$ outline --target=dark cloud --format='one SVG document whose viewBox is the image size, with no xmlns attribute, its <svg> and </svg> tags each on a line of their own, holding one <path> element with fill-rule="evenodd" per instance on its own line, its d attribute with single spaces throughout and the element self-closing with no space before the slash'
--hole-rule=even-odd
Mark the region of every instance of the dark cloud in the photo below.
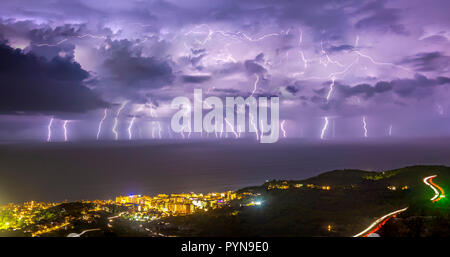
<svg viewBox="0 0 450 257">
<path fill-rule="evenodd" d="M 203 70 L 201 69 L 205 68 L 200 65 L 199 64 L 204 57 L 207 56 L 205 49 L 191 49 L 191 55 L 181 57 L 179 61 L 182 64 L 187 65 L 191 65 L 194 69 L 199 70 Z"/>
<path fill-rule="evenodd" d="M 215 88 L 214 87 L 213 92 L 218 93 L 218 95 L 223 97 L 230 96 L 238 96 L 242 95 L 242 92 L 236 89 L 228 88 Z"/>
<path fill-rule="evenodd" d="M 64 58 L 73 59 L 74 57 L 74 53 L 75 47 L 73 44 L 67 43 L 63 43 L 65 44 L 60 44 L 55 46 L 41 45 L 32 45 L 26 48 L 25 51 L 27 52 L 31 52 L 36 55 L 46 58 L 47 60 L 51 60 L 56 57 L 60 57 Z"/>
<path fill-rule="evenodd" d="M 367 98 L 374 96 L 376 94 L 378 94 L 386 92 L 392 90 L 393 86 L 388 82 L 382 81 L 380 81 L 373 86 L 368 84 L 361 84 L 351 87 L 352 86 L 343 85 L 339 85 L 341 84 L 336 85 L 339 91 L 344 97 L 348 97 L 356 95 L 362 95 L 366 97 Z"/>
<path fill-rule="evenodd" d="M 450 83 L 450 78 L 446 77 L 439 77 L 435 79 L 429 79 L 422 75 L 417 74 L 413 79 L 397 79 L 389 82 L 383 81 L 378 82 L 374 85 L 364 84 L 359 84 L 355 86 L 341 85 L 343 84 L 336 83 L 336 88 L 340 95 L 346 98 L 356 95 L 363 96 L 366 98 L 374 97 L 376 94 L 380 94 L 392 91 L 396 94 L 402 97 L 406 97 L 421 98 L 434 93 L 433 88 L 436 86 L 442 85 Z M 316 93 L 320 95 L 324 94 L 326 91 L 324 87 L 321 91 L 317 90 Z"/>
<path fill-rule="evenodd" d="M 55 58 L 50 61 L 38 57 L 32 54 L 26 54 L 17 48 L 16 50 L 6 45 L 0 45 L 0 111 L 10 113 L 17 112 L 84 112 L 89 110 L 107 106 L 107 103 L 104 102 L 89 89 L 83 85 L 83 80 L 87 78 L 89 74 L 81 68 L 79 64 L 63 58 Z"/>
<path fill-rule="evenodd" d="M 450 83 L 450 78 L 446 77 L 439 77 L 435 79 L 428 79 L 427 77 L 418 74 L 412 79 L 400 79 L 394 80 L 390 83 L 393 87 L 396 94 L 403 97 L 408 98 L 406 97 L 421 99 L 429 95 L 433 94 L 434 91 L 432 89 L 437 86 L 444 85 Z"/>
<path fill-rule="evenodd" d="M 292 85 L 289 85 L 288 87 L 287 85 L 285 89 L 292 94 L 295 95 L 299 90 L 296 86 Z"/>
<path fill-rule="evenodd" d="M 425 72 L 429 71 L 433 71 L 448 72 L 450 65 L 450 57 L 445 55 L 444 53 L 435 51 L 436 52 L 419 53 L 411 57 L 405 58 L 401 63 L 413 66 L 415 70 Z"/>
<path fill-rule="evenodd" d="M 327 52 L 332 53 L 344 51 L 350 51 L 354 49 L 354 46 L 345 44 L 343 45 L 334 46 L 330 46 L 327 48 Z"/>
<path fill-rule="evenodd" d="M 260 64 L 264 62 L 264 55 L 263 53 L 259 53 L 253 60 L 247 60 L 244 62 L 244 66 L 249 74 L 260 74 L 267 73 L 267 70 Z"/>
<path fill-rule="evenodd" d="M 203 75 L 195 75 L 197 76 L 191 75 L 183 75 L 182 78 L 183 82 L 188 83 L 202 83 L 207 81 L 211 79 L 211 76 Z"/>
<path fill-rule="evenodd" d="M 122 115 L 134 112 L 137 105 L 156 101 L 162 110 L 160 117 L 168 118 L 167 105 L 175 96 L 192 94 L 193 83 L 211 86 L 208 94 L 223 96 L 269 95 L 280 94 L 287 98 L 281 105 L 281 116 L 297 116 L 300 111 L 296 107 L 301 106 L 304 117 L 297 118 L 333 115 L 344 117 L 365 112 L 383 121 L 387 109 L 403 104 L 409 108 L 407 112 L 417 116 L 417 111 L 435 112 L 433 105 L 442 105 L 442 116 L 448 115 L 449 105 L 444 101 L 450 91 L 443 90 L 449 79 L 448 34 L 449 23 L 444 10 L 448 3 L 444 1 L 424 4 L 417 0 L 399 0 L 392 3 L 385 0 L 277 0 L 233 0 L 221 1 L 199 0 L 177 1 L 111 1 L 57 0 L 25 1 L 4 0 L 0 11 L 0 43 L 8 41 L 9 45 L 23 49 L 21 54 L 27 57 L 33 55 L 37 66 L 46 68 L 28 70 L 27 65 L 20 65 L 22 72 L 6 78 L 2 70 L 1 85 L 18 85 L 22 92 L 30 92 L 41 99 L 47 99 L 34 91 L 38 89 L 53 97 L 39 104 L 62 99 L 71 106 L 67 91 L 59 93 L 60 88 L 78 88 L 89 96 L 77 97 L 83 93 L 70 91 L 70 96 L 90 102 L 91 88 L 111 102 L 131 101 Z M 399 64 L 427 75 L 414 77 L 405 69 L 399 69 Z M 93 111 L 91 115 L 81 114 L 88 120 L 98 121 L 98 113 Z M 336 75 L 335 91 L 330 91 L 331 75 Z M 79 67 L 74 67 L 74 59 L 89 71 L 89 75 Z M 295 135 L 295 128 L 290 128 L 290 135 Z M 39 87 L 23 86 L 38 83 Z M 62 86 L 54 90 L 55 84 Z M 62 109 L 55 107 L 43 109 Z"/>
<path fill-rule="evenodd" d="M 65 25 L 54 28 L 49 27 L 32 29 L 29 33 L 29 38 L 32 42 L 43 43 L 54 44 L 61 40 L 65 39 L 69 37 L 74 37 L 80 35 L 83 26 L 79 25 L 75 26 L 70 24 L 65 24 Z"/>
<path fill-rule="evenodd" d="M 83 25 L 75 25 L 68 24 L 54 28 L 47 27 L 31 29 L 27 34 L 27 38 L 31 41 L 29 46 L 24 51 L 30 51 L 39 56 L 45 57 L 48 60 L 52 60 L 53 58 L 58 56 L 66 58 L 73 59 L 74 55 L 75 45 L 69 41 L 70 39 L 78 36 L 81 34 L 84 27 Z"/>
<path fill-rule="evenodd" d="M 0 45 L 4 45 L 8 44 L 8 40 L 4 37 L 2 33 L 0 33 Z"/>
<path fill-rule="evenodd" d="M 109 40 L 108 42 L 107 55 L 109 57 L 105 60 L 104 65 L 110 72 L 113 78 L 126 86 L 141 88 L 160 88 L 164 86 L 169 85 L 173 82 L 175 77 L 169 64 L 168 61 L 159 59 L 154 57 L 144 57 L 138 47 L 134 47 L 133 42 L 126 40 Z"/>
<path fill-rule="evenodd" d="M 206 49 L 191 49 L 191 53 L 194 55 L 198 55 L 203 54 L 206 52 Z"/>
<path fill-rule="evenodd" d="M 386 9 L 385 5 L 387 1 L 383 0 L 381 1 L 376 1 L 370 2 L 361 7 L 356 13 L 364 15 L 365 17 L 361 19 L 355 24 L 356 28 L 364 30 L 369 29 L 374 29 L 384 33 L 390 32 L 400 34 L 406 35 L 408 33 L 405 27 L 401 22 L 401 9 L 387 8 Z"/>
</svg>

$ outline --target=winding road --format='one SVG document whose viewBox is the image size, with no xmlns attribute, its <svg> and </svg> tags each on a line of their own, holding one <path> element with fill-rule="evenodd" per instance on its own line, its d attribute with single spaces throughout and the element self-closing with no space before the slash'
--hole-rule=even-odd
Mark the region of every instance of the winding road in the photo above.
<svg viewBox="0 0 450 257">
<path fill-rule="evenodd" d="M 400 209 L 387 214 L 373 222 L 370 226 L 361 232 L 353 236 L 354 237 L 366 237 L 371 234 L 374 233 L 380 229 L 390 218 L 394 217 L 398 214 L 408 209 L 408 207 L 405 208 L 401 209 Z M 423 181 L 426 185 L 430 187 L 435 193 L 435 195 L 430 199 L 432 202 L 436 202 L 443 198 L 445 198 L 445 194 L 443 189 L 437 185 L 431 180 L 436 177 L 437 177 L 437 175 L 433 175 L 424 178 Z"/>
<path fill-rule="evenodd" d="M 102 230 L 99 228 L 95 228 L 97 229 L 91 229 L 85 230 L 78 234 L 76 233 L 71 233 L 68 235 L 66 236 L 69 237 L 82 237 L 80 236 L 87 232 L 94 231 Z"/>
<path fill-rule="evenodd" d="M 437 177 L 437 175 L 433 175 L 431 176 L 425 177 L 423 180 L 424 183 L 432 189 L 435 193 L 435 195 L 430 199 L 432 202 L 436 202 L 442 199 L 443 198 L 445 198 L 445 195 L 444 190 L 433 182 L 433 178 Z"/>
<path fill-rule="evenodd" d="M 401 209 L 400 209 L 387 214 L 373 222 L 371 225 L 361 232 L 353 236 L 354 237 L 366 237 L 371 234 L 374 233 L 380 229 L 390 218 L 394 217 L 398 214 L 408 209 L 408 207 L 405 208 Z"/>
</svg>

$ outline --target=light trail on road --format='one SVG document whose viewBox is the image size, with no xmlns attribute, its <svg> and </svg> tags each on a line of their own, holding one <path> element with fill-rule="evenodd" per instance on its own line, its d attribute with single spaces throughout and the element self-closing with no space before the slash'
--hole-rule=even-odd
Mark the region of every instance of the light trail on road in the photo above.
<svg viewBox="0 0 450 257">
<path fill-rule="evenodd" d="M 437 175 L 434 175 L 426 177 L 423 180 L 424 183 L 432 189 L 435 193 L 435 194 L 430 200 L 433 202 L 439 201 L 440 199 L 445 198 L 445 195 L 444 190 L 432 181 L 433 178 L 437 177 Z"/>
<path fill-rule="evenodd" d="M 405 208 L 401 209 L 400 209 L 387 214 L 373 222 L 371 225 L 361 232 L 353 236 L 354 237 L 366 237 L 371 234 L 379 230 L 389 219 L 398 214 L 408 209 L 408 207 Z"/>
<path fill-rule="evenodd" d="M 85 230 L 78 234 L 76 233 L 71 233 L 68 235 L 66 236 L 69 237 L 81 237 L 81 235 L 83 235 L 85 233 L 92 231 L 98 231 L 102 229 L 98 228 L 95 228 L 97 229 L 91 229 Z"/>
<path fill-rule="evenodd" d="M 371 234 L 377 231 L 391 218 L 404 211 L 408 209 L 408 207 L 401 209 L 390 213 L 385 215 L 374 222 L 367 228 L 361 232 L 353 236 L 354 237 L 366 237 Z M 437 177 L 437 175 L 433 175 L 423 178 L 423 182 L 433 190 L 435 194 L 430 200 L 433 202 L 435 202 L 443 198 L 445 198 L 445 193 L 443 189 L 432 181 L 433 178 Z"/>
</svg>

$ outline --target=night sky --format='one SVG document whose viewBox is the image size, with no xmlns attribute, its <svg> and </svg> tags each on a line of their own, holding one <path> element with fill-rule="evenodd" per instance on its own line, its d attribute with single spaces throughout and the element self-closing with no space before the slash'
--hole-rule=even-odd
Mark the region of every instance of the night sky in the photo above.
<svg viewBox="0 0 450 257">
<path fill-rule="evenodd" d="M 229 0 L 225 1 L 198 0 L 172 1 L 91 1 L 84 0 L 62 1 L 49 0 L 33 1 L 1 0 L 0 16 L 0 140 L 5 141 L 25 140 L 42 141 L 64 141 L 64 126 L 67 141 L 88 140 L 111 140 L 115 138 L 113 128 L 116 117 L 118 139 L 154 139 L 165 138 L 184 139 L 170 131 L 168 122 L 174 112 L 170 107 L 171 100 L 178 96 L 192 97 L 194 88 L 201 88 L 206 96 L 248 96 L 253 92 L 258 96 L 280 96 L 280 114 L 288 138 L 301 137 L 316 139 L 364 140 L 365 138 L 396 137 L 408 138 L 449 136 L 450 132 L 450 91 L 449 48 L 450 36 L 449 1 L 430 1 L 410 0 L 382 1 L 353 0 L 335 1 L 312 0 L 306 1 Z M 193 133 L 191 139 L 207 136 Z M 121 105 L 124 109 L 116 116 Z M 48 137 L 49 126 L 53 135 Z M 251 139 L 255 135 L 243 135 Z"/>
<path fill-rule="evenodd" d="M 50 201 L 107 198 L 122 194 L 138 193 L 145 194 L 236 189 L 249 185 L 261 184 L 268 179 L 295 179 L 306 178 L 328 170 L 350 168 L 381 170 L 419 164 L 449 165 L 450 137 L 450 36 L 449 1 L 396 0 L 390 1 L 354 0 L 331 1 L 319 0 L 296 1 L 276 0 L 192 0 L 174 1 L 2 0 L 0 6 L 0 203 L 34 200 Z M 193 97 L 194 89 L 203 89 L 204 98 L 211 96 L 278 96 L 280 100 L 280 140 L 274 144 L 259 144 L 255 133 L 243 133 L 238 140 L 233 133 L 176 133 L 170 129 L 170 120 L 175 112 L 170 105 L 173 98 L 180 96 Z"/>
</svg>

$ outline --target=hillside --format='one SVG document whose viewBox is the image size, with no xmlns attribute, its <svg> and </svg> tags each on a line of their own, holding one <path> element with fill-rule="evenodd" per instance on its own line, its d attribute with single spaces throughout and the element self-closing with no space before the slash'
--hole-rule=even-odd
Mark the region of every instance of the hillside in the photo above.
<svg viewBox="0 0 450 257">
<path fill-rule="evenodd" d="M 365 228 L 377 218 L 400 208 L 410 207 L 396 219 L 397 224 L 401 218 L 407 218 L 412 216 L 423 217 L 440 217 L 442 224 L 447 224 L 449 211 L 448 202 L 444 197 L 440 202 L 433 203 L 429 200 L 434 194 L 433 190 L 423 182 L 424 178 L 431 175 L 437 175 L 434 182 L 440 185 L 445 192 L 450 182 L 450 168 L 443 166 L 413 166 L 381 172 L 372 172 L 357 170 L 339 170 L 327 172 L 308 179 L 295 181 L 270 181 L 260 186 L 244 188 L 238 191 L 241 198 L 235 201 L 231 207 L 206 213 L 200 213 L 188 216 L 167 218 L 167 222 L 182 229 L 165 231 L 176 235 L 193 236 L 352 236 Z"/>
</svg>

